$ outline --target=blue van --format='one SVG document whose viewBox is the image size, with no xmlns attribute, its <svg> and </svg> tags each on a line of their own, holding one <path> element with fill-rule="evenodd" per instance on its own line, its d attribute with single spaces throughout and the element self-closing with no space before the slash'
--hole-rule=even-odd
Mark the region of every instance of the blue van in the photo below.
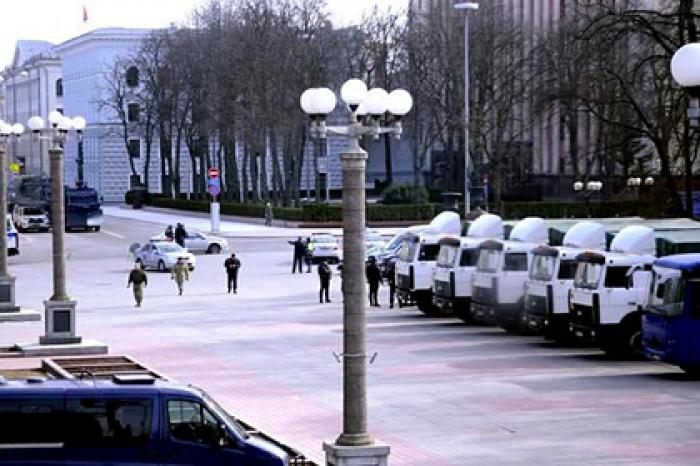
<svg viewBox="0 0 700 466">
<path fill-rule="evenodd" d="M 653 265 L 653 282 L 649 304 L 642 317 L 642 342 L 645 354 L 651 358 L 677 365 L 687 372 L 700 375 L 700 253 L 671 255 L 656 260 Z"/>
<path fill-rule="evenodd" d="M 257 465 L 281 466 L 290 464 L 288 455 L 278 447 L 250 435 L 212 399 L 204 392 L 192 387 L 186 387 L 144 376 L 117 376 L 110 380 L 55 380 L 29 379 L 25 381 L 6 381 L 0 377 L 0 464 L 25 465 L 199 465 L 203 466 L 230 465 L 240 466 Z"/>
</svg>

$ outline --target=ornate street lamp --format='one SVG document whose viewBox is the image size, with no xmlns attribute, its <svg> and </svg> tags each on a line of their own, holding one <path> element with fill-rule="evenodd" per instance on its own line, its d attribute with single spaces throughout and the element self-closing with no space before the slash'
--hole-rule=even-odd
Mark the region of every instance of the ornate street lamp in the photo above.
<svg viewBox="0 0 700 466">
<path fill-rule="evenodd" d="M 76 161 L 77 167 L 77 181 L 76 183 L 78 187 L 84 187 L 84 164 L 83 133 L 86 126 L 86 121 L 83 117 L 77 116 L 73 118 L 72 123 L 77 135 L 78 149 Z"/>
<path fill-rule="evenodd" d="M 18 123 L 12 124 L 0 120 L 0 207 L 4 217 L 0 219 L 0 321 L 17 321 L 40 320 L 40 314 L 35 311 L 22 309 L 15 304 L 15 282 L 16 278 L 8 272 L 8 225 L 10 221 L 7 212 L 7 172 L 8 168 L 7 149 L 9 143 L 17 141 L 24 132 L 24 126 Z M 15 236 L 15 241 L 19 242 L 19 238 Z M 19 243 L 14 247 L 19 248 Z"/>
<path fill-rule="evenodd" d="M 343 184 L 343 239 L 344 261 L 343 265 L 344 311 L 343 353 L 335 356 L 343 363 L 344 372 L 343 381 L 343 431 L 336 441 L 323 443 L 328 463 L 337 466 L 353 464 L 385 464 L 389 453 L 389 446 L 376 444 L 367 432 L 367 406 L 366 371 L 368 360 L 375 358 L 366 354 L 366 327 L 365 250 L 364 241 L 365 219 L 365 175 L 367 154 L 359 145 L 360 137 L 370 134 L 376 138 L 382 133 L 394 133 L 398 139 L 402 133 L 401 118 L 411 110 L 413 102 L 409 93 L 399 89 L 388 93 L 379 87 L 368 91 L 364 82 L 358 79 L 351 79 L 342 86 L 340 94 L 350 113 L 347 126 L 326 126 L 326 116 L 336 108 L 336 96 L 329 88 L 308 89 L 301 95 L 300 102 L 302 109 L 309 117 L 312 138 L 325 139 L 329 133 L 345 136 L 347 144 L 341 153 Z M 382 117 L 393 122 L 393 126 L 381 126 Z"/>
<path fill-rule="evenodd" d="M 586 206 L 587 214 L 590 218 L 590 198 L 595 195 L 600 193 L 603 187 L 603 183 L 599 181 L 589 181 L 585 183 L 581 181 L 577 181 L 573 183 L 573 189 L 578 196 L 584 199 Z"/>
<path fill-rule="evenodd" d="M 63 165 L 63 146 L 66 142 L 69 131 L 74 128 L 74 121 L 55 110 L 49 113 L 49 125 L 47 129 L 42 118 L 35 116 L 28 120 L 28 126 L 37 137 L 48 139 L 49 147 L 51 186 L 52 257 L 53 269 L 53 295 L 45 302 L 45 335 L 38 340 L 41 345 L 75 344 L 82 342 L 82 338 L 76 335 L 75 320 L 76 301 L 70 299 L 66 291 L 65 236 L 64 186 Z M 77 127 L 84 126 L 85 120 L 81 117 L 76 117 Z"/>
</svg>

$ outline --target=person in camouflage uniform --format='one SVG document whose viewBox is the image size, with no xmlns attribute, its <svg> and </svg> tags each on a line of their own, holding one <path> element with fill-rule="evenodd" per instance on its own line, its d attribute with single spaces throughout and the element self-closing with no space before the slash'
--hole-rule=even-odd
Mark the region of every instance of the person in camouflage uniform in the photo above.
<svg viewBox="0 0 700 466">
<path fill-rule="evenodd" d="M 189 275 L 188 266 L 183 259 L 178 259 L 177 263 L 174 266 L 171 271 L 171 279 L 175 281 L 178 287 L 179 295 L 183 295 L 184 282 L 189 280 Z"/>
<path fill-rule="evenodd" d="M 139 262 L 136 262 L 134 268 L 130 272 L 128 279 L 127 288 L 132 287 L 133 291 L 134 298 L 136 302 L 135 307 L 140 307 L 143 299 L 143 289 L 147 284 L 147 276 L 142 266 Z"/>
</svg>

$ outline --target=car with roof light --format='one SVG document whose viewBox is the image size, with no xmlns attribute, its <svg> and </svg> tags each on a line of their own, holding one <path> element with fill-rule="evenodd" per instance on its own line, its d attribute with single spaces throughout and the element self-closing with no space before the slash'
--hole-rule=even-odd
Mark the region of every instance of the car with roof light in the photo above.
<svg viewBox="0 0 700 466">
<path fill-rule="evenodd" d="M 183 246 L 193 253 L 218 254 L 229 249 L 229 245 L 227 240 L 223 238 L 207 234 L 197 231 L 187 231 Z M 174 239 L 166 237 L 164 233 L 149 238 L 151 242 L 172 242 Z"/>
</svg>

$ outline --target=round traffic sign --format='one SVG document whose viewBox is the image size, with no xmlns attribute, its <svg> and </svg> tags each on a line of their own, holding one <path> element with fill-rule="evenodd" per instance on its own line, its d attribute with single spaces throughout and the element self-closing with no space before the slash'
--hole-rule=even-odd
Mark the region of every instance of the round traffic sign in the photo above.
<svg viewBox="0 0 700 466">
<path fill-rule="evenodd" d="M 209 178 L 218 178 L 219 176 L 219 171 L 217 167 L 210 167 L 208 171 Z"/>
</svg>

